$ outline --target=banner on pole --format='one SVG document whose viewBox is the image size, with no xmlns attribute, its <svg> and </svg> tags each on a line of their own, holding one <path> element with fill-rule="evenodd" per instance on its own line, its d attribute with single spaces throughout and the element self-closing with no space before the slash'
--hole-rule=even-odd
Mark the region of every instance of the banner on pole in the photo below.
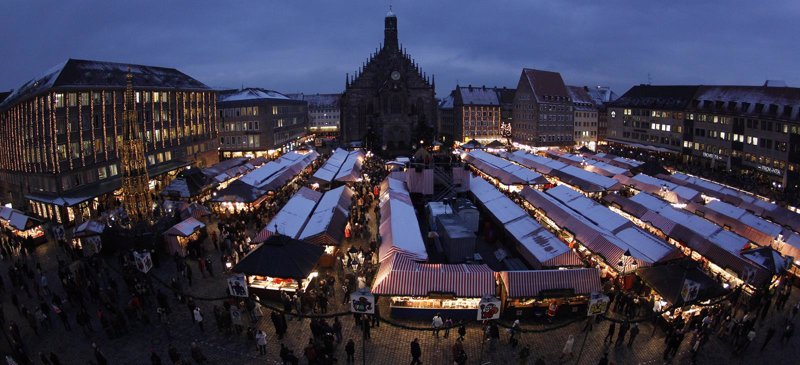
<svg viewBox="0 0 800 365">
<path fill-rule="evenodd" d="M 246 277 L 242 274 L 238 274 L 228 278 L 228 283 L 229 291 L 233 296 L 242 297 L 248 297 L 248 289 L 246 283 Z"/>
<path fill-rule="evenodd" d="M 500 312 L 501 304 L 500 299 L 492 296 L 485 296 L 480 300 L 477 315 L 477 320 L 492 320 L 500 318 Z"/>
<path fill-rule="evenodd" d="M 375 314 L 375 298 L 373 294 L 366 288 L 362 288 L 357 290 L 350 294 L 350 305 L 352 313 L 369 314 Z"/>
<path fill-rule="evenodd" d="M 134 251 L 133 253 L 135 261 L 136 266 L 139 271 L 146 273 L 153 267 L 153 263 L 149 252 L 145 252 L 139 253 L 141 252 Z"/>
</svg>

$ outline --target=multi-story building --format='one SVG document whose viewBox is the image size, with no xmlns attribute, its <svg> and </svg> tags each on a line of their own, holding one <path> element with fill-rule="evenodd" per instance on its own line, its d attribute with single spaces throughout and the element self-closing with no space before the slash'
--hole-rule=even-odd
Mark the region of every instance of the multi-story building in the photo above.
<svg viewBox="0 0 800 365">
<path fill-rule="evenodd" d="M 598 111 L 597 143 L 600 145 L 604 145 L 607 134 L 608 126 L 608 104 L 618 98 L 618 95 L 611 90 L 610 87 L 604 86 L 597 86 L 593 88 L 585 87 L 590 96 L 591 96 Z"/>
<path fill-rule="evenodd" d="M 157 190 L 181 169 L 192 164 L 202 166 L 216 162 L 217 136 L 215 92 L 202 83 L 174 69 L 158 67 L 70 59 L 18 88 L 0 104 L 0 135 L 4 148 L 0 149 L 0 190 L 4 201 L 56 222 L 72 222 L 77 216 L 92 217 L 100 210 L 115 203 L 114 191 L 121 187 L 119 159 L 123 125 L 124 95 L 127 74 L 132 73 L 135 93 L 135 105 L 140 119 L 151 189 Z"/>
<path fill-rule="evenodd" d="M 438 111 L 437 139 L 444 143 L 446 145 L 451 145 L 456 142 L 458 142 L 455 131 L 454 112 L 454 97 L 452 93 L 439 102 Z"/>
<path fill-rule="evenodd" d="M 430 142 L 434 135 L 433 130 L 436 125 L 437 105 L 434 80 L 422 71 L 418 64 L 408 55 L 398 42 L 398 18 L 390 11 L 384 19 L 384 43 L 378 52 L 371 55 L 358 71 L 353 78 L 348 75 L 341 101 L 341 129 L 344 142 L 363 142 L 368 148 L 387 156 L 408 155 L 421 140 Z"/>
<path fill-rule="evenodd" d="M 766 84 L 762 86 L 635 86 L 609 107 L 609 141 L 628 146 L 669 153 L 684 163 L 698 165 L 713 169 L 721 169 L 772 181 L 777 188 L 797 185 L 800 161 L 800 89 Z"/>
<path fill-rule="evenodd" d="M 340 109 L 339 105 L 341 94 L 289 94 L 288 96 L 293 99 L 306 101 L 308 105 L 308 131 L 318 136 L 327 137 L 333 137 L 338 135 L 340 130 Z"/>
<path fill-rule="evenodd" d="M 294 100 L 285 95 L 275 91 L 258 88 L 247 88 L 239 90 L 225 90 L 219 92 L 217 107 L 220 119 L 219 133 L 220 139 L 220 158 L 271 156 L 279 152 L 290 150 L 301 144 L 300 138 L 305 135 L 308 123 L 308 111 L 307 102 L 300 100 Z"/>
<path fill-rule="evenodd" d="M 452 91 L 453 101 L 453 137 L 460 143 L 466 142 L 473 139 L 483 143 L 502 139 L 501 132 L 501 105 L 497 89 L 469 85 L 465 87 L 458 86 Z"/>
<path fill-rule="evenodd" d="M 526 68 L 522 71 L 515 94 L 512 127 L 513 141 L 525 145 L 542 147 L 557 146 L 574 146 L 573 104 L 560 74 L 556 72 L 538 70 Z"/>
<path fill-rule="evenodd" d="M 596 149 L 597 139 L 598 112 L 593 99 L 589 94 L 587 88 L 578 86 L 567 86 L 574 109 L 574 136 L 576 149 L 584 146 L 594 151 Z"/>
<path fill-rule="evenodd" d="M 505 125 L 507 136 L 513 121 L 513 111 L 514 101 L 516 90 L 504 87 L 502 88 L 496 88 L 501 108 L 501 129 Z"/>
</svg>

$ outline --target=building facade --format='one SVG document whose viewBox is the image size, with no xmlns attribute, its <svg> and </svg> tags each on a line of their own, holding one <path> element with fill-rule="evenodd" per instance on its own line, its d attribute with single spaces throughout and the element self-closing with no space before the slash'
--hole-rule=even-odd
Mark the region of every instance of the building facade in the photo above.
<svg viewBox="0 0 800 365">
<path fill-rule="evenodd" d="M 512 129 L 513 141 L 527 146 L 545 147 L 570 146 L 574 145 L 574 138 L 573 105 L 566 87 L 560 74 L 556 72 L 538 70 L 525 68 L 522 72 L 515 92 Z"/>
<path fill-rule="evenodd" d="M 470 85 L 465 87 L 458 86 L 450 93 L 453 97 L 453 136 L 457 142 L 462 143 L 474 140 L 484 143 L 503 139 L 501 132 L 502 112 L 499 90 L 495 88 L 477 87 Z"/>
<path fill-rule="evenodd" d="M 305 101 L 292 99 L 285 95 L 275 91 L 258 88 L 248 88 L 239 90 L 228 90 L 220 91 L 217 106 L 220 122 L 219 133 L 220 147 L 219 151 L 221 160 L 236 157 L 269 157 L 281 152 L 289 151 L 302 144 L 301 138 L 306 135 L 308 123 L 308 107 Z"/>
<path fill-rule="evenodd" d="M 308 132 L 316 135 L 319 137 L 335 137 L 339 135 L 340 129 L 340 102 L 341 94 L 289 94 L 290 98 L 307 102 L 308 114 Z"/>
<path fill-rule="evenodd" d="M 437 126 L 437 139 L 446 145 L 451 145 L 458 141 L 456 137 L 454 117 L 454 98 L 452 93 L 440 101 L 438 109 Z"/>
<path fill-rule="evenodd" d="M 70 59 L 18 88 L 0 104 L 0 138 L 8 148 L 0 149 L 0 189 L 2 200 L 56 222 L 71 222 L 78 217 L 91 217 L 100 210 L 115 203 L 113 192 L 121 187 L 120 148 L 123 138 L 124 93 L 127 73 L 132 74 L 136 109 L 139 115 L 151 190 L 156 190 L 184 167 L 194 164 L 202 166 L 216 162 L 217 134 L 215 92 L 202 83 L 174 69 L 158 67 Z"/>
<path fill-rule="evenodd" d="M 697 165 L 711 169 L 727 170 L 738 174 L 753 176 L 761 181 L 772 182 L 772 186 L 779 189 L 790 186 L 793 190 L 798 183 L 798 169 L 800 165 L 800 89 L 766 84 L 762 86 L 635 86 L 609 107 L 609 141 L 622 145 L 671 154 L 682 163 Z"/>
<path fill-rule="evenodd" d="M 585 87 L 585 88 L 591 97 L 598 111 L 597 143 L 600 145 L 604 145 L 607 134 L 608 126 L 608 103 L 615 101 L 619 96 L 611 90 L 610 87 L 604 86 L 597 86 L 593 88 Z"/>
<path fill-rule="evenodd" d="M 568 91 L 573 104 L 574 116 L 574 132 L 575 148 L 585 147 L 584 146 L 592 150 L 596 150 L 597 140 L 598 118 L 598 111 L 592 98 L 589 94 L 587 88 L 579 86 L 568 86 Z"/>
<path fill-rule="evenodd" d="M 388 156 L 409 154 L 420 140 L 429 142 L 433 138 L 437 112 L 437 101 L 435 97 L 435 82 L 424 73 L 419 66 L 405 51 L 400 45 L 398 39 L 398 18 L 390 11 L 385 18 L 384 42 L 381 48 L 369 57 L 352 78 L 347 74 L 345 89 L 341 99 L 341 129 L 344 142 L 361 141 L 365 146 Z"/>
</svg>

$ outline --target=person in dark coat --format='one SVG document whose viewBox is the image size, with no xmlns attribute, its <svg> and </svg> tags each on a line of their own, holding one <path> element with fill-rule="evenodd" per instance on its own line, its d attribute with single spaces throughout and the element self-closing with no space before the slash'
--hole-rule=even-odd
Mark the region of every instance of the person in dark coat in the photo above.
<svg viewBox="0 0 800 365">
<path fill-rule="evenodd" d="M 347 359 L 346 360 L 348 364 L 352 363 L 354 362 L 355 344 L 353 340 L 354 339 L 349 339 L 345 347 L 345 351 L 347 355 Z"/>
<path fill-rule="evenodd" d="M 616 324 L 615 322 L 611 322 L 609 326 L 609 328 L 606 337 L 604 338 L 604 342 L 608 341 L 612 341 L 614 337 L 614 335 L 616 328 Z"/>
<path fill-rule="evenodd" d="M 422 364 L 420 358 L 422 354 L 421 352 L 421 348 L 420 346 L 417 338 L 414 338 L 410 345 L 410 349 L 412 358 L 411 364 L 410 365 Z"/>
</svg>

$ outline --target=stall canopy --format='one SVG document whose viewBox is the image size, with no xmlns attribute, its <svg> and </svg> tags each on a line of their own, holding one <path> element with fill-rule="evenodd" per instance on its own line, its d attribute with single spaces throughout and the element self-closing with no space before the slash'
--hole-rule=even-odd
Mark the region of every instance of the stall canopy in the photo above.
<svg viewBox="0 0 800 365">
<path fill-rule="evenodd" d="M 468 162 L 487 175 L 497 179 L 501 183 L 505 185 L 535 185 L 548 183 L 542 175 L 531 170 L 516 163 L 481 150 L 472 150 L 465 156 L 464 161 Z"/>
<path fill-rule="evenodd" d="M 604 153 L 596 153 L 594 154 L 585 154 L 585 157 L 596 160 L 605 162 L 621 167 L 630 169 L 642 165 L 644 162 L 633 159 L 617 156 L 612 154 Z"/>
<path fill-rule="evenodd" d="M 511 271 L 504 271 L 499 273 L 504 286 L 507 297 L 512 298 L 535 298 L 548 291 L 570 290 L 575 295 L 582 295 L 602 291 L 599 269 L 594 268 L 583 268 L 579 269 L 553 270 Z"/>
<path fill-rule="evenodd" d="M 296 193 L 292 197 L 267 225 L 258 233 L 251 243 L 258 243 L 263 242 L 268 238 L 276 233 L 282 234 L 292 238 L 297 238 L 302 231 L 303 227 L 320 199 L 322 198 L 322 193 L 303 187 Z"/>
<path fill-rule="evenodd" d="M 701 201 L 700 193 L 696 190 L 645 174 L 637 174 L 631 178 L 623 175 L 613 177 L 624 184 L 632 187 L 637 190 L 659 196 L 671 203 L 677 203 L 696 202 Z"/>
<path fill-rule="evenodd" d="M 239 180 L 248 185 L 266 191 L 277 191 L 309 165 L 318 157 L 318 153 L 314 151 L 303 153 L 293 151 L 283 155 L 279 159 L 270 162 L 241 177 Z"/>
<path fill-rule="evenodd" d="M 575 266 L 582 265 L 579 257 L 564 243 L 543 227 L 523 209 L 485 180 L 479 177 L 474 177 L 470 182 L 470 190 L 476 199 L 498 223 L 503 225 L 507 234 L 513 238 L 516 249 L 529 265 L 537 269 L 546 266 Z"/>
<path fill-rule="evenodd" d="M 484 146 L 479 142 L 474 139 L 462 144 L 460 147 L 467 150 L 480 149 L 484 148 Z"/>
<path fill-rule="evenodd" d="M 495 149 L 500 149 L 505 148 L 505 145 L 501 142 L 497 140 L 494 140 L 492 141 L 486 145 L 486 148 Z"/>
<path fill-rule="evenodd" d="M 190 217 L 196 218 L 198 219 L 202 217 L 207 216 L 211 214 L 209 210 L 204 206 L 198 203 L 191 203 L 189 204 L 183 204 L 180 211 L 180 215 L 182 219 L 186 219 Z"/>
<path fill-rule="evenodd" d="M 322 167 L 317 170 L 311 178 L 322 183 L 330 183 L 334 181 L 349 182 L 356 181 L 361 175 L 361 167 L 364 157 L 364 152 L 360 149 L 349 151 L 337 148 Z"/>
<path fill-rule="evenodd" d="M 427 296 L 431 293 L 450 293 L 456 297 L 469 298 L 477 298 L 487 295 L 495 295 L 495 282 L 494 273 L 487 265 L 453 264 L 424 264 L 416 262 L 414 258 L 402 253 L 396 253 L 382 262 L 372 287 L 372 294 L 400 296 Z"/>
<path fill-rule="evenodd" d="M 729 293 L 716 280 L 710 277 L 699 267 L 699 263 L 687 259 L 669 264 L 637 269 L 636 273 L 643 281 L 660 295 L 669 303 L 673 306 L 678 307 L 697 302 L 718 298 Z M 685 303 L 681 292 L 684 286 L 687 281 L 695 285 L 699 285 L 697 297 Z"/>
<path fill-rule="evenodd" d="M 73 237 L 82 237 L 93 236 L 102 234 L 106 226 L 102 222 L 94 220 L 89 220 L 83 222 L 75 228 L 73 233 Z"/>
<path fill-rule="evenodd" d="M 379 248 L 379 258 L 382 262 L 396 252 L 405 252 L 416 260 L 426 261 L 428 257 L 427 252 L 413 205 L 408 191 L 404 182 L 405 178 L 403 172 L 396 172 L 389 175 L 381 184 L 381 189 L 379 201 L 380 213 L 379 232 L 381 239 L 381 244 Z"/>
<path fill-rule="evenodd" d="M 556 178 L 569 185 L 576 187 L 585 192 L 599 192 L 619 190 L 622 186 L 619 182 L 606 176 L 585 170 L 567 163 L 549 158 L 531 154 L 521 150 L 506 155 L 511 159 L 522 165 L 546 175 Z"/>
<path fill-rule="evenodd" d="M 255 249 L 245 256 L 233 267 L 232 271 L 247 275 L 265 276 L 279 278 L 300 280 L 308 277 L 313 270 L 325 250 L 322 246 L 295 239 L 281 234 L 271 236 Z"/>
<path fill-rule="evenodd" d="M 202 172 L 207 176 L 212 178 L 218 176 L 222 174 L 227 174 L 228 178 L 237 176 L 236 175 L 232 176 L 228 175 L 227 172 L 231 171 L 238 171 L 237 167 L 243 167 L 247 164 L 249 159 L 245 157 L 241 157 L 237 158 L 233 158 L 221 161 L 218 163 L 203 169 Z"/>
<path fill-rule="evenodd" d="M 306 223 L 302 232 L 298 238 L 313 243 L 328 245 L 337 245 L 341 243 L 349 215 L 349 210 L 352 203 L 353 191 L 348 187 L 343 186 L 329 191 L 324 194 Z"/>
<path fill-rule="evenodd" d="M 756 263 L 760 266 L 769 271 L 775 275 L 780 275 L 787 271 L 791 266 L 792 262 L 785 258 L 778 252 L 770 247 L 761 247 L 742 252 L 742 256 Z"/>
<path fill-rule="evenodd" d="M 161 194 L 165 196 L 182 199 L 189 199 L 200 195 L 217 185 L 218 183 L 213 177 L 209 177 L 202 172 L 202 170 L 189 168 L 188 169 L 181 171 L 178 175 L 169 185 L 165 187 Z"/>
<path fill-rule="evenodd" d="M 343 163 L 335 178 L 336 181 L 345 182 L 354 182 L 361 178 L 361 168 L 364 157 L 364 151 L 360 150 L 351 151 Z"/>
<path fill-rule="evenodd" d="M 15 229 L 21 231 L 25 231 L 32 228 L 36 227 L 42 224 L 43 222 L 35 218 L 30 217 L 25 214 L 21 212 L 16 210 L 11 210 L 10 216 L 7 220 L 9 225 Z"/>
<path fill-rule="evenodd" d="M 705 205 L 691 205 L 686 208 L 701 211 L 706 218 L 720 225 L 730 227 L 731 230 L 751 240 L 761 246 L 769 246 L 781 235 L 783 230 L 781 226 L 763 219 L 745 210 L 718 200 L 714 200 Z"/>
<path fill-rule="evenodd" d="M 212 202 L 251 203 L 256 203 L 267 195 L 267 191 L 252 186 L 240 180 L 236 180 L 231 183 L 225 188 L 217 193 L 217 196 L 211 200 Z"/>
<path fill-rule="evenodd" d="M 331 183 L 335 178 L 345 160 L 346 160 L 349 153 L 345 149 L 337 148 L 326 161 L 312 176 L 313 179 L 324 183 Z"/>
<path fill-rule="evenodd" d="M 206 225 L 194 218 L 189 218 L 175 225 L 168 230 L 164 233 L 165 235 L 176 236 L 188 237 L 198 230 L 202 229 Z"/>
</svg>

